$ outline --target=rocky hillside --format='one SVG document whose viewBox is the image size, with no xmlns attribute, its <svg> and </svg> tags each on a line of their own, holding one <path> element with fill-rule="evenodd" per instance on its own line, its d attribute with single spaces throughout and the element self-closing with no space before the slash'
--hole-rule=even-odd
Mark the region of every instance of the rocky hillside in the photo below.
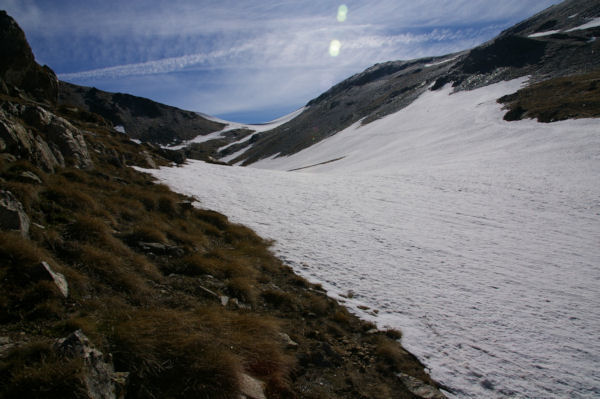
<svg viewBox="0 0 600 399">
<path fill-rule="evenodd" d="M 168 162 L 154 146 L 134 143 L 108 120 L 87 108 L 57 103 L 58 82 L 51 69 L 37 65 L 21 29 L 4 11 L 0 14 L 0 260 L 0 398 L 249 398 L 444 398 L 418 361 L 399 345 L 400 331 L 379 331 L 359 320 L 325 294 L 321 288 L 297 276 L 268 250 L 270 244 L 246 227 L 230 223 L 224 215 L 195 207 L 195 200 L 174 193 L 131 166 L 154 167 Z"/>
<path fill-rule="evenodd" d="M 65 106 L 73 106 L 100 115 L 115 126 L 122 126 L 128 136 L 135 139 L 156 144 L 175 144 L 222 129 L 225 125 L 204 118 L 194 112 L 182 110 L 147 99 L 123 93 L 111 93 L 92 88 L 72 84 L 60 81 L 58 89 L 58 103 Z"/>
<path fill-rule="evenodd" d="M 579 75 L 597 71 L 600 67 L 600 30 L 597 22 L 600 17 L 600 2 L 587 0 L 567 0 L 532 17 L 503 32 L 496 38 L 469 51 L 433 58 L 427 58 L 409 61 L 394 61 L 375 65 L 362 72 L 343 81 L 307 104 L 308 109 L 291 121 L 273 130 L 255 134 L 252 142 L 247 141 L 228 147 L 224 155 L 247 150 L 230 162 L 248 164 L 263 158 L 275 155 L 291 155 L 358 122 L 366 124 L 404 108 L 426 90 L 435 90 L 449 83 L 457 90 L 470 90 L 501 81 L 529 75 L 533 83 L 568 77 L 578 81 L 587 80 Z M 582 115 L 600 116 L 597 90 L 592 96 L 595 100 L 595 110 L 591 111 L 592 105 L 587 101 L 587 109 Z M 553 105 L 557 111 L 565 102 L 574 104 L 574 98 L 554 98 Z M 540 98 L 545 95 L 537 92 L 532 95 Z M 519 117 L 531 117 L 526 113 L 522 112 Z"/>
</svg>

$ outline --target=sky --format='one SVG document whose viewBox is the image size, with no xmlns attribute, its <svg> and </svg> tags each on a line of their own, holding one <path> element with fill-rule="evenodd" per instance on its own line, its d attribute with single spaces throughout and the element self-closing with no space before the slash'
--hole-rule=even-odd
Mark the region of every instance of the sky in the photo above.
<svg viewBox="0 0 600 399">
<path fill-rule="evenodd" d="M 257 123 L 266 122 L 296 110 L 335 84 L 379 62 L 443 55 L 471 48 L 492 38 L 508 27 L 560 1 L 556 0 L 396 0 L 329 1 L 283 0 L 276 1 L 254 0 L 100 0 L 0 0 L 0 9 L 6 10 L 24 30 L 38 62 L 50 66 L 62 80 L 108 91 L 129 93 L 185 109 L 200 112 L 236 122 Z"/>
</svg>

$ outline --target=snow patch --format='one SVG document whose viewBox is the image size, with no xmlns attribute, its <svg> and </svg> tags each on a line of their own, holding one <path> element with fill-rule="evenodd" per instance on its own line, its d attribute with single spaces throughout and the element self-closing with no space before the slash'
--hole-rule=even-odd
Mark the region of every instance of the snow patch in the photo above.
<svg viewBox="0 0 600 399">
<path fill-rule="evenodd" d="M 229 162 L 234 159 L 241 155 L 249 149 L 251 147 L 245 147 L 231 154 L 221 158 L 219 160 L 223 162 Z"/>
<path fill-rule="evenodd" d="M 539 37 L 547 36 L 561 32 L 561 30 L 550 30 L 552 31 L 539 32 L 528 35 L 528 37 L 532 38 Z"/>
<path fill-rule="evenodd" d="M 243 129 L 247 129 L 256 132 L 261 132 L 273 129 L 291 120 L 301 114 L 307 107 L 304 107 L 299 109 L 272 121 L 264 124 L 246 124 L 228 121 L 215 117 L 201 113 L 195 113 L 208 120 L 224 124 L 227 124 L 223 129 L 206 135 L 198 136 L 191 140 L 185 141 L 177 145 L 172 145 L 163 147 L 175 150 L 184 148 L 191 144 L 204 142 L 225 137 L 224 133 L 234 130 Z M 249 135 L 240 140 L 219 148 L 219 151 L 235 144 L 244 142 L 250 139 Z"/>
<path fill-rule="evenodd" d="M 121 133 L 126 134 L 126 133 L 125 129 L 123 125 L 116 125 L 115 127 L 114 125 L 114 130 L 116 130 L 116 131 Z"/>
<path fill-rule="evenodd" d="M 583 30 L 598 27 L 600 27 L 600 17 L 596 17 L 587 23 L 574 28 L 567 30 L 567 32 L 571 32 L 577 30 Z"/>
<path fill-rule="evenodd" d="M 424 67 L 430 67 L 444 64 L 452 61 L 457 59 L 459 57 L 457 56 L 451 58 L 443 60 L 438 62 L 425 64 Z"/>
</svg>

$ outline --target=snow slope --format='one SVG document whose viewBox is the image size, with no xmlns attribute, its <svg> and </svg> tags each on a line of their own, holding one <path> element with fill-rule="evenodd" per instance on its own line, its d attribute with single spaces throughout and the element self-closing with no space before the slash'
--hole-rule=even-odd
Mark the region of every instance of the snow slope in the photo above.
<svg viewBox="0 0 600 399">
<path fill-rule="evenodd" d="M 403 330 L 403 344 L 429 367 L 433 376 L 451 389 L 455 398 L 595 398 L 600 396 L 600 120 L 582 120 L 543 124 L 533 121 L 505 122 L 495 98 L 516 91 L 523 81 L 514 81 L 450 95 L 450 88 L 426 93 L 404 110 L 362 127 L 357 124 L 295 155 L 261 161 L 257 166 L 270 169 L 228 167 L 192 162 L 183 167 L 149 171 L 175 189 L 196 196 L 203 206 L 224 212 L 234 221 L 248 224 L 264 236 L 277 239 L 276 252 L 302 275 L 322 283 L 332 296 L 342 299 L 355 312 L 378 323 Z M 294 172 L 286 170 L 337 160 Z M 340 296 L 353 290 L 352 300 Z"/>
<path fill-rule="evenodd" d="M 288 114 L 269 122 L 262 124 L 246 124 L 228 121 L 201 113 L 197 114 L 208 120 L 220 123 L 227 124 L 222 130 L 210 133 L 206 135 L 200 135 L 191 140 L 185 141 L 179 144 L 171 146 L 166 146 L 164 147 L 175 150 L 184 148 L 191 144 L 204 142 L 225 137 L 224 134 L 230 131 L 240 129 L 247 129 L 256 132 L 261 132 L 273 129 L 291 120 L 302 113 L 307 107 L 302 107 Z M 219 151 L 232 145 L 246 141 L 250 139 L 251 135 L 239 141 L 231 143 L 223 147 L 219 148 Z"/>
</svg>

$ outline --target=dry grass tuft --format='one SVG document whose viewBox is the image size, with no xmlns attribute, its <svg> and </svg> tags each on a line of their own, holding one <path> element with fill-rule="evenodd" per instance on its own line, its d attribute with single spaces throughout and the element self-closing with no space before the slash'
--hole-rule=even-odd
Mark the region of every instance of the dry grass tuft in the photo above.
<svg viewBox="0 0 600 399">
<path fill-rule="evenodd" d="M 226 398 L 235 397 L 238 393 L 238 376 L 242 369 L 240 360 L 226 347 L 216 342 L 213 335 L 200 323 L 201 319 L 188 312 L 158 310 L 139 311 L 123 314 L 116 314 L 108 332 L 116 367 L 131 371 L 128 397 L 137 398 L 147 398 L 151 392 L 161 392 L 161 397 L 191 397 Z"/>
<path fill-rule="evenodd" d="M 81 399 L 85 398 L 82 373 L 82 364 L 81 360 L 64 359 L 57 356 L 48 342 L 33 342 L 11 351 L 8 356 L 0 361 L 0 397 L 13 398 Z"/>
<path fill-rule="evenodd" d="M 256 305 L 257 298 L 258 294 L 256 287 L 256 281 L 252 279 L 245 277 L 236 277 L 229 280 L 226 284 L 227 292 L 232 296 L 240 300 L 245 303 L 249 304 L 253 306 Z"/>
</svg>

